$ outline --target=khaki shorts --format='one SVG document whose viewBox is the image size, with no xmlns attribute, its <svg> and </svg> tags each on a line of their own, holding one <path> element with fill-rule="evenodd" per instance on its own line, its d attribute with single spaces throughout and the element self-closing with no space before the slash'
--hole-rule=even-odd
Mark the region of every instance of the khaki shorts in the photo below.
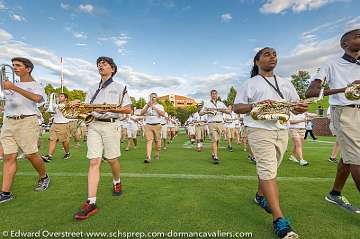
<svg viewBox="0 0 360 239">
<path fill-rule="evenodd" d="M 307 130 L 303 129 L 291 128 L 293 129 L 289 129 L 289 133 L 292 138 L 299 138 L 297 137 L 303 138 L 305 137 L 305 133 L 306 131 Z"/>
<path fill-rule="evenodd" d="M 49 139 L 52 140 L 56 141 L 59 140 L 59 142 L 66 142 L 70 140 L 70 127 L 68 123 L 64 124 L 53 123 L 50 129 L 50 135 Z"/>
<path fill-rule="evenodd" d="M 270 180 L 276 178 L 277 174 L 277 168 L 279 167 L 282 160 L 288 144 L 288 130 L 270 130 L 255 128 L 247 128 L 248 137 L 248 141 L 254 155 L 256 159 L 256 168 L 258 176 L 262 180 Z"/>
<path fill-rule="evenodd" d="M 91 159 L 104 157 L 106 159 L 114 159 L 120 157 L 121 154 L 120 151 L 121 127 L 120 127 L 115 123 L 96 121 L 94 121 L 88 125 L 87 146 L 88 149 L 87 154 L 87 158 Z"/>
<path fill-rule="evenodd" d="M 204 134 L 205 136 L 204 130 L 205 132 L 204 125 L 196 125 L 195 128 L 195 136 L 196 140 L 200 140 L 204 139 Z"/>
<path fill-rule="evenodd" d="M 210 137 L 212 141 L 212 142 L 216 142 L 220 140 L 222 132 L 224 131 L 224 128 L 223 123 L 210 123 L 208 124 Z"/>
<path fill-rule="evenodd" d="M 234 134 L 235 128 L 226 128 L 226 135 L 227 139 L 231 139 L 235 138 L 235 132 Z"/>
<path fill-rule="evenodd" d="M 167 139 L 168 129 L 169 128 L 165 125 L 162 125 L 161 128 L 161 139 Z"/>
<path fill-rule="evenodd" d="M 38 141 L 40 133 L 40 129 L 38 125 L 39 124 L 37 116 L 25 117 L 27 118 L 17 120 L 4 117 L 3 124 L 1 132 L 1 143 L 3 147 L 4 153 L 5 155 L 9 154 L 13 154 L 18 152 L 18 147 L 26 154 L 32 154 L 38 152 Z"/>
<path fill-rule="evenodd" d="M 132 129 L 128 128 L 127 130 L 127 134 L 128 138 L 136 139 L 137 137 L 137 129 L 135 128 L 136 129 Z"/>
<path fill-rule="evenodd" d="M 162 125 L 161 124 L 153 125 L 146 124 L 144 127 L 145 135 L 145 137 L 147 141 L 154 140 L 156 141 L 161 140 L 160 133 L 161 133 L 161 129 Z"/>
<path fill-rule="evenodd" d="M 360 109 L 356 108 L 336 106 L 331 106 L 331 120 L 333 124 L 338 143 L 339 142 L 342 154 L 343 161 L 345 164 L 360 165 Z"/>
</svg>

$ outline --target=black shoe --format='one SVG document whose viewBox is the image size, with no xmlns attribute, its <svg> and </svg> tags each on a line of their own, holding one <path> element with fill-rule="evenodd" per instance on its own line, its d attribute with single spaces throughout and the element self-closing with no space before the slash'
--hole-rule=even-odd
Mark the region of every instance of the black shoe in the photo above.
<svg viewBox="0 0 360 239">
<path fill-rule="evenodd" d="M 219 164 L 220 162 L 220 161 L 217 157 L 213 157 L 213 164 Z"/>
<path fill-rule="evenodd" d="M 38 183 L 36 187 L 35 186 L 35 191 L 39 192 L 44 191 L 49 187 L 50 179 L 50 178 L 48 175 L 44 178 L 40 178 L 38 181 Z"/>
<path fill-rule="evenodd" d="M 151 161 L 147 159 L 146 160 L 145 158 L 144 163 L 147 164 L 151 163 Z"/>
<path fill-rule="evenodd" d="M 229 152 L 233 152 L 233 150 L 232 146 L 228 145 L 227 149 Z"/>
<path fill-rule="evenodd" d="M 43 156 L 41 156 L 42 160 L 46 163 L 51 162 L 52 158 L 51 156 L 47 155 Z"/>
<path fill-rule="evenodd" d="M 63 156 L 64 161 L 65 160 L 68 160 L 71 156 L 69 152 L 67 153 Z"/>
<path fill-rule="evenodd" d="M 248 155 L 248 160 L 252 163 L 256 165 L 256 161 L 255 157 L 250 157 L 252 156 Z"/>
<path fill-rule="evenodd" d="M 96 204 L 90 204 L 90 201 L 86 201 L 82 207 L 81 207 L 80 211 L 75 214 L 74 217 L 75 219 L 80 220 L 84 220 L 89 218 L 89 217 L 97 212 L 97 209 Z"/>
<path fill-rule="evenodd" d="M 10 194 L 6 194 L 3 192 L 1 192 L 0 195 L 0 203 L 4 203 L 13 199 L 14 199 L 14 197 L 12 193 L 10 191 Z"/>
</svg>

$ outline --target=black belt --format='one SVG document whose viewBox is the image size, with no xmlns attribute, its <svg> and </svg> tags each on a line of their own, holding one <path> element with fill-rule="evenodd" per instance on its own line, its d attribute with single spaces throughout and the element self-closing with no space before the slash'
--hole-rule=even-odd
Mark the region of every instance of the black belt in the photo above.
<svg viewBox="0 0 360 239">
<path fill-rule="evenodd" d="M 224 123 L 221 121 L 214 121 L 212 122 L 207 122 L 210 123 Z"/>
<path fill-rule="evenodd" d="M 163 126 L 167 124 L 161 124 Z"/>
<path fill-rule="evenodd" d="M 116 121 L 118 119 L 116 118 L 112 118 L 104 119 L 100 119 L 96 118 L 95 121 L 107 122 L 111 122 L 112 123 Z"/>
<path fill-rule="evenodd" d="M 29 117 L 35 116 L 37 114 L 33 114 L 31 115 L 27 115 L 13 116 L 5 116 L 9 119 L 12 119 L 16 120 L 23 119 Z"/>
<path fill-rule="evenodd" d="M 153 126 L 161 124 L 159 123 L 147 123 L 147 125 L 152 125 Z"/>
<path fill-rule="evenodd" d="M 360 108 L 360 105 L 354 104 L 350 105 L 346 105 L 346 107 L 356 108 Z"/>
</svg>

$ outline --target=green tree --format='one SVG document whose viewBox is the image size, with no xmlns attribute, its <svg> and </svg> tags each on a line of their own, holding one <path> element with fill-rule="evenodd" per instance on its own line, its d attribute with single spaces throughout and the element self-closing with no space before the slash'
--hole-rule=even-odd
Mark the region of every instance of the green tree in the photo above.
<svg viewBox="0 0 360 239">
<path fill-rule="evenodd" d="M 226 106 L 233 105 L 236 97 L 237 92 L 236 91 L 234 87 L 232 86 L 230 89 L 229 94 L 228 92 L 227 98 L 224 102 Z"/>
<path fill-rule="evenodd" d="M 55 91 L 54 87 L 50 84 L 47 84 L 44 89 L 45 89 L 45 93 L 48 95 L 54 92 Z"/>
<path fill-rule="evenodd" d="M 299 95 L 300 98 L 303 99 L 305 98 L 305 92 L 309 85 L 310 74 L 306 71 L 297 71 L 299 72 L 291 76 L 292 78 L 292 82 Z"/>
</svg>

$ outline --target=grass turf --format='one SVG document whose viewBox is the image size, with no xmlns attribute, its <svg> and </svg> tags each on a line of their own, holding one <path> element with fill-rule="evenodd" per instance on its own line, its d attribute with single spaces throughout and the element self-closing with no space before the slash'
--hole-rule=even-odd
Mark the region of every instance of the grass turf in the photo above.
<svg viewBox="0 0 360 239">
<path fill-rule="evenodd" d="M 63 154 L 59 144 L 53 162 L 46 164 L 52 183 L 47 191 L 40 193 L 32 191 L 37 176 L 28 161 L 24 160 L 18 162 L 18 172 L 13 187 L 16 199 L 0 205 L 1 222 L 0 232 L 14 230 L 29 231 L 46 230 L 54 232 L 68 231 L 87 232 L 95 231 L 112 232 L 117 230 L 136 232 L 167 232 L 171 230 L 181 232 L 211 232 L 219 230 L 226 232 L 253 232 L 253 238 L 276 238 L 272 229 L 271 216 L 257 206 L 253 201 L 257 186 L 255 167 L 246 159 L 247 153 L 243 151 L 241 146 L 234 145 L 234 152 L 227 152 L 223 141 L 219 155 L 222 162 L 219 166 L 211 164 L 209 143 L 204 152 L 196 153 L 182 133 L 166 150 L 161 152 L 160 161 L 154 161 L 149 165 L 144 165 L 145 151 L 145 142 L 141 139 L 136 150 L 124 151 L 125 143 L 121 145 L 122 151 L 121 163 L 123 191 L 122 197 L 112 197 L 111 192 L 111 182 L 110 169 L 106 162 L 102 166 L 102 176 L 97 197 L 99 212 L 88 220 L 80 222 L 73 220 L 73 216 L 87 197 L 87 172 L 86 145 L 82 144 L 79 149 L 71 148 L 72 158 L 66 161 L 62 159 Z M 287 160 L 287 154 L 278 172 L 281 203 L 284 214 L 291 220 L 294 230 L 303 238 L 360 238 L 360 224 L 359 215 L 352 214 L 325 201 L 324 197 L 331 188 L 336 170 L 336 165 L 327 161 L 334 141 L 333 137 L 319 137 L 318 141 L 307 141 L 304 146 L 305 158 L 311 164 L 305 168 Z M 359 193 L 350 177 L 342 193 L 354 204 L 360 206 Z M 47 135 L 44 135 L 41 151 L 45 153 L 47 149 Z M 216 175 L 219 177 L 189 177 L 189 175 Z M 241 178 L 222 176 L 251 176 Z"/>
</svg>

